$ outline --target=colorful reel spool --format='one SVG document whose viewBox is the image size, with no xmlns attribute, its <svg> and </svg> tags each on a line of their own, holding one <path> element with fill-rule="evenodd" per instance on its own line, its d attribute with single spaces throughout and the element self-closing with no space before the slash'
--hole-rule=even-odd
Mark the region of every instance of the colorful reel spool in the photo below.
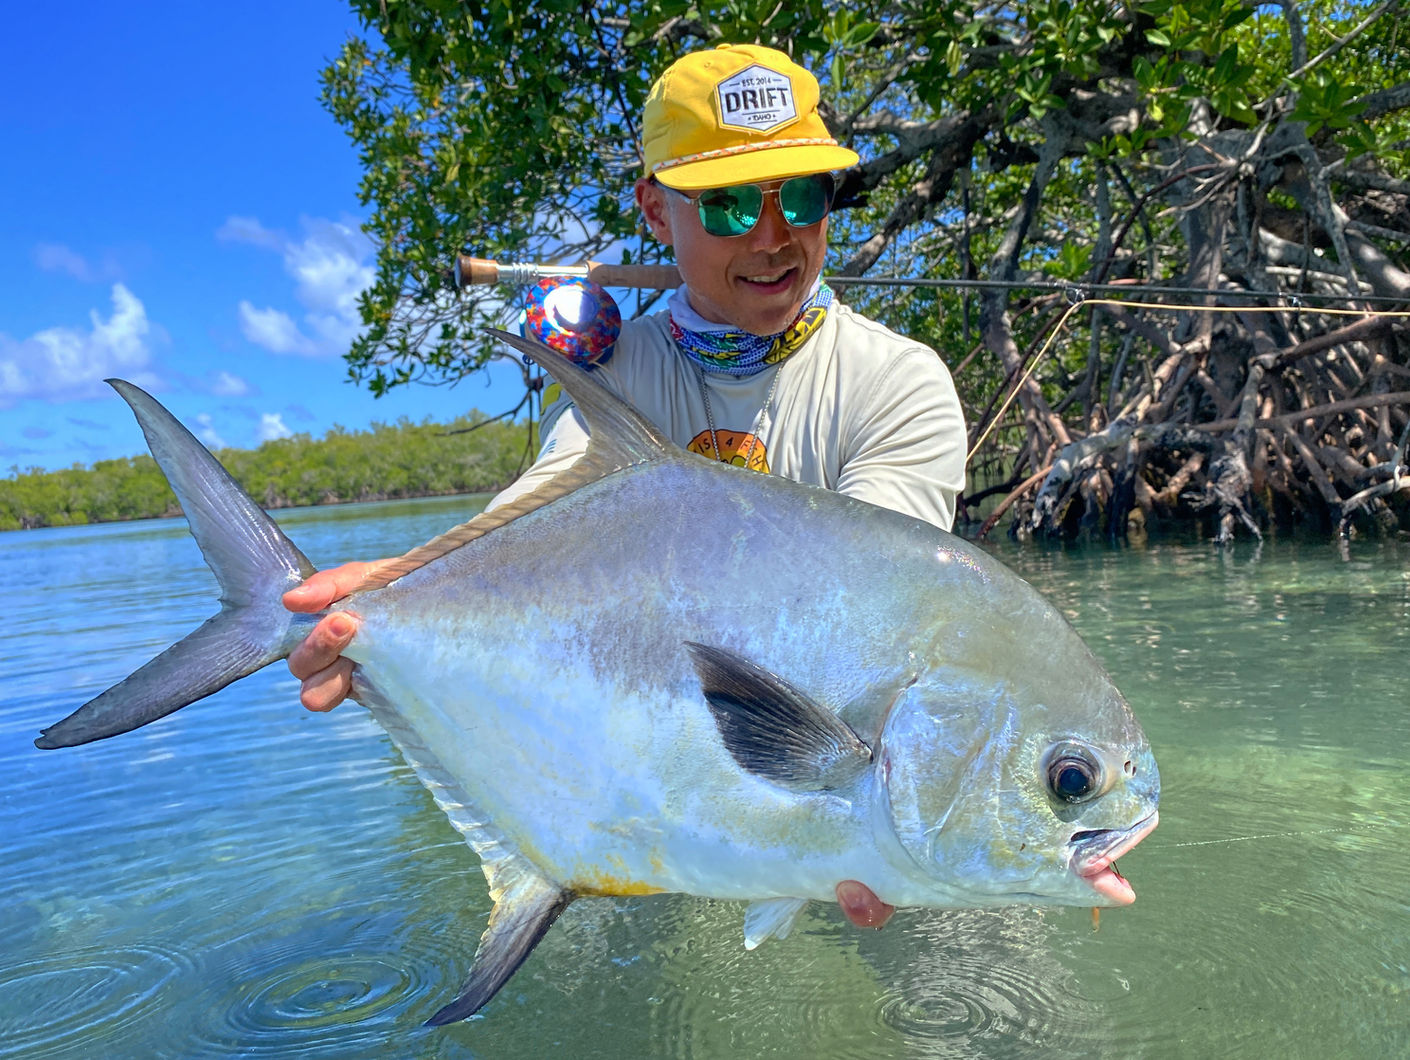
<svg viewBox="0 0 1410 1060">
<path fill-rule="evenodd" d="M 568 277 L 550 277 L 541 280 L 529 290 L 522 329 L 524 336 L 535 338 L 563 354 L 581 366 L 588 367 L 604 362 L 610 357 L 621 329 L 620 309 L 608 292 L 597 284 L 584 278 Z"/>
</svg>

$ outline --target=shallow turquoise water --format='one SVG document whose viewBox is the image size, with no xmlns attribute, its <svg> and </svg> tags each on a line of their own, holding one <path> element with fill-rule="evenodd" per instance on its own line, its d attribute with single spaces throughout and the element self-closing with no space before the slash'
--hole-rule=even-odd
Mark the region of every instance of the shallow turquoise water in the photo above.
<svg viewBox="0 0 1410 1060">
<path fill-rule="evenodd" d="M 883 932 L 858 932 L 817 904 L 790 939 L 743 951 L 740 905 L 678 896 L 576 902 L 480 1019 L 440 1030 L 419 1025 L 459 988 L 489 908 L 477 861 L 360 707 L 316 717 L 297 707 L 294 680 L 276 666 L 138 733 L 75 750 L 37 752 L 34 734 L 201 622 L 214 608 L 213 584 L 180 520 L 0 534 L 0 1057 L 393 1056 L 943 1057 L 1098 1056 L 1388 1057 L 1410 1054 L 1410 744 L 1404 664 L 1410 644 L 1410 545 L 1277 542 L 1220 552 L 1201 542 L 1117 551 L 992 547 L 1061 607 L 1101 657 L 1140 715 L 1163 771 L 1162 827 L 1120 866 L 1141 897 L 1133 908 L 1105 911 L 1095 933 L 1088 911 L 901 912 Z M 284 512 L 280 521 L 317 564 L 398 552 L 466 516 L 466 500 Z"/>
</svg>

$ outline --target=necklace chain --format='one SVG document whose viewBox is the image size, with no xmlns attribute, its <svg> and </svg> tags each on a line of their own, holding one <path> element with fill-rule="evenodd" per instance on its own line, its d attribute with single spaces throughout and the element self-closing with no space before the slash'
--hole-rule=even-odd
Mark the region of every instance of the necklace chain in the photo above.
<svg viewBox="0 0 1410 1060">
<path fill-rule="evenodd" d="M 764 417 L 771 406 L 782 370 L 781 362 L 774 370 L 774 376 L 753 427 L 749 432 L 750 438 L 748 445 L 743 455 L 743 467 L 749 469 L 749 461 L 758 440 L 758 432 L 762 430 Z M 703 370 L 696 364 L 697 381 L 704 406 L 713 449 L 716 460 L 724 462 L 717 435 L 717 430 L 708 388 Z"/>
</svg>

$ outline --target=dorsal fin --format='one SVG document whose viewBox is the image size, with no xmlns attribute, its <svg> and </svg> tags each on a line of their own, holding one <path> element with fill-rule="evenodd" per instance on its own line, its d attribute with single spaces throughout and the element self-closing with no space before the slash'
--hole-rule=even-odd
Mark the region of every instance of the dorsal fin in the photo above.
<svg viewBox="0 0 1410 1060">
<path fill-rule="evenodd" d="M 481 514 L 397 558 L 379 566 L 356 587 L 359 592 L 382 587 L 485 534 L 621 469 L 682 453 L 662 431 L 586 371 L 545 344 L 490 327 L 486 332 L 513 347 L 552 375 L 572 399 L 587 422 L 590 437 L 586 453 L 572 465 L 532 491 L 496 509 Z"/>
</svg>

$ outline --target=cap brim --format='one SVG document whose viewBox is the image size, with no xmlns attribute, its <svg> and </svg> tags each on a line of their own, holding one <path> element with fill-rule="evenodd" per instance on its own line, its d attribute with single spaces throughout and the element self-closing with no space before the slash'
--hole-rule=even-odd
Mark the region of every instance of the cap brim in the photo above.
<svg viewBox="0 0 1410 1060">
<path fill-rule="evenodd" d="M 663 185 L 681 191 L 694 191 L 740 184 L 762 182 L 849 168 L 861 160 L 856 152 L 841 146 L 805 145 L 803 146 L 763 148 L 731 154 L 727 156 L 693 161 L 656 170 L 653 176 Z"/>
</svg>

